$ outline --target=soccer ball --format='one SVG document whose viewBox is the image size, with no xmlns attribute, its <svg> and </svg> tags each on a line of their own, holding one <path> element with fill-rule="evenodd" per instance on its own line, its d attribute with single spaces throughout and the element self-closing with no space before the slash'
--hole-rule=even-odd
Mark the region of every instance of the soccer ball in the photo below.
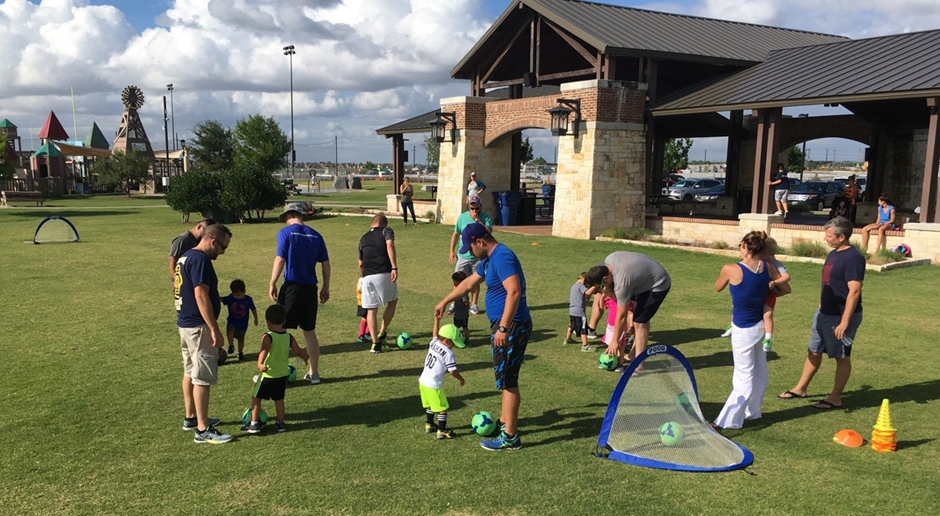
<svg viewBox="0 0 940 516">
<path fill-rule="evenodd" d="M 218 365 L 222 365 L 226 362 L 227 358 L 227 353 L 225 349 L 221 348 L 219 348 L 219 350 Z"/>
<path fill-rule="evenodd" d="M 401 350 L 408 349 L 413 344 L 413 340 L 409 333 L 400 333 L 397 338 L 397 345 Z"/>
<path fill-rule="evenodd" d="M 598 363 L 600 368 L 609 371 L 613 371 L 618 366 L 618 361 L 616 356 L 605 354 L 607 353 L 603 353 L 599 355 Z"/>
<path fill-rule="evenodd" d="M 246 427 L 251 421 L 251 407 L 249 406 L 243 413 L 241 420 Z M 262 425 L 266 424 L 268 420 L 268 416 L 263 408 L 260 408 L 259 420 Z"/>
<path fill-rule="evenodd" d="M 293 365 L 288 365 L 288 371 L 287 382 L 290 383 L 294 382 L 296 379 L 296 370 Z"/>
<path fill-rule="evenodd" d="M 496 423 L 491 414 L 485 411 L 479 411 L 473 417 L 471 423 L 471 427 L 475 433 L 481 436 L 488 436 L 493 434 L 496 429 Z"/>
<path fill-rule="evenodd" d="M 695 410 L 691 401 L 692 396 L 688 392 L 683 392 L 678 395 L 676 399 L 676 403 L 679 409 L 684 412 L 690 415 L 695 415 Z"/>
<path fill-rule="evenodd" d="M 663 424 L 659 430 L 659 436 L 662 444 L 668 447 L 672 447 L 679 446 L 682 442 L 685 436 L 684 428 L 678 423 L 670 421 Z"/>
</svg>

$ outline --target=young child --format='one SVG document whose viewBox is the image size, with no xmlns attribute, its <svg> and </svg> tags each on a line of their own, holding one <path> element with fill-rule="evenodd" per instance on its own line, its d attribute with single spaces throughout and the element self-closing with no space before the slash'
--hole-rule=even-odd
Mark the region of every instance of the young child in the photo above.
<svg viewBox="0 0 940 516">
<path fill-rule="evenodd" d="M 368 330 L 367 319 L 367 310 L 363 308 L 361 304 L 362 300 L 362 283 L 363 279 L 361 276 L 357 282 L 357 286 L 356 290 L 357 296 L 357 317 L 361 318 L 359 325 L 358 336 L 357 341 L 360 343 L 371 343 L 371 337 Z"/>
<path fill-rule="evenodd" d="M 437 439 L 450 439 L 455 436 L 452 430 L 447 428 L 447 411 L 449 407 L 443 388 L 445 374 L 449 372 L 463 386 L 466 382 L 457 369 L 453 348 L 465 348 L 463 334 L 455 325 L 449 324 L 438 329 L 440 320 L 435 316 L 432 339 L 425 361 L 423 371 L 419 379 L 419 388 L 423 407 L 426 411 L 425 433 L 436 432 Z"/>
<path fill-rule="evenodd" d="M 626 350 L 628 343 L 632 342 L 632 313 L 634 304 L 632 301 L 627 304 L 627 323 L 618 340 L 619 345 L 618 350 L 618 367 L 613 371 L 622 373 L 626 365 L 632 358 L 628 355 Z M 604 298 L 604 304 L 608 314 L 606 330 L 602 342 L 606 344 L 615 338 L 614 333 L 617 311 L 618 308 L 616 298 L 605 293 Z M 628 342 L 628 335 L 630 339 Z"/>
<path fill-rule="evenodd" d="M 261 432 L 260 413 L 262 399 L 273 400 L 275 405 L 277 420 L 275 427 L 278 433 L 286 432 L 284 398 L 289 370 L 289 355 L 291 350 L 306 362 L 310 361 L 306 350 L 299 346 L 293 336 L 284 330 L 287 313 L 282 305 L 271 305 L 266 311 L 265 315 L 268 332 L 262 337 L 261 348 L 257 363 L 257 367 L 261 374 L 255 386 L 251 404 L 251 420 L 249 424 L 241 427 L 241 431 L 254 434 Z"/>
<path fill-rule="evenodd" d="M 238 360 L 244 360 L 244 347 L 245 335 L 248 328 L 248 317 L 249 309 L 254 319 L 254 325 L 258 326 L 258 315 L 252 298 L 246 294 L 246 285 L 241 279 L 234 279 L 230 285 L 231 294 L 222 298 L 221 302 L 228 307 L 227 329 L 228 347 L 229 356 L 235 352 L 233 341 L 237 339 L 238 347 Z"/>
<path fill-rule="evenodd" d="M 583 282 L 587 272 L 582 272 L 579 276 L 577 281 L 571 286 L 569 297 L 569 322 L 564 343 L 565 345 L 571 343 L 572 334 L 581 338 L 581 351 L 588 352 L 595 351 L 596 347 L 587 344 L 588 334 L 586 326 L 586 294 L 587 288 Z"/>
<path fill-rule="evenodd" d="M 468 296 L 464 296 L 458 301 L 454 303 L 453 312 L 453 324 L 462 330 L 465 344 L 469 344 L 469 330 L 468 326 L 469 316 L 469 307 L 470 305 Z M 456 271 L 452 276 L 453 283 L 455 287 L 459 285 L 467 277 L 465 273 L 461 271 Z"/>
</svg>

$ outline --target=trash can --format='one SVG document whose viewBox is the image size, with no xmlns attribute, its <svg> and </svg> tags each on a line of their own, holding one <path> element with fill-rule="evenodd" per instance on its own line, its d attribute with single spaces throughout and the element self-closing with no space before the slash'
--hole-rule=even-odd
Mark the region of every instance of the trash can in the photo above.
<svg viewBox="0 0 940 516">
<path fill-rule="evenodd" d="M 521 193 L 512 191 L 495 192 L 497 204 L 498 225 L 510 226 L 517 225 L 517 217 L 520 201 L 522 197 Z"/>
<path fill-rule="evenodd" d="M 532 225 L 535 223 L 536 215 L 536 197 L 533 195 L 525 195 L 521 197 L 517 215 L 517 221 L 519 225 Z"/>
</svg>

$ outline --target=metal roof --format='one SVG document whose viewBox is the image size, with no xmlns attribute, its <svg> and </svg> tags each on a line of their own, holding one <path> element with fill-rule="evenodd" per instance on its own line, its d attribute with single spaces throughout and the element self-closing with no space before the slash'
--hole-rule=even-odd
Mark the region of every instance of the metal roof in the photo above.
<svg viewBox="0 0 940 516">
<path fill-rule="evenodd" d="M 654 116 L 803 105 L 917 98 L 940 95 L 940 30 L 934 30 L 782 50 L 771 53 L 765 62 L 732 75 L 711 85 L 680 97 L 665 99 L 653 109 Z"/>
<path fill-rule="evenodd" d="M 95 122 L 93 122 L 93 125 L 90 129 L 83 143 L 85 147 L 103 149 L 107 150 L 110 146 L 109 142 Z"/>
<path fill-rule="evenodd" d="M 439 109 L 423 114 L 414 117 L 376 130 L 377 135 L 385 135 L 409 133 L 429 132 L 431 128 L 429 124 L 437 119 L 436 113 Z M 536 87 L 529 87 L 523 88 L 523 98 L 529 98 L 550 95 L 555 95 L 560 93 L 560 87 L 556 85 L 544 85 Z M 509 98 L 509 88 L 501 88 L 487 91 L 485 97 L 489 99 L 504 100 Z"/>
<path fill-rule="evenodd" d="M 38 135 L 40 139 L 57 140 L 68 140 L 69 137 L 53 111 L 51 110 Z"/>
<path fill-rule="evenodd" d="M 17 126 L 7 119 L 5 117 L 0 123 L 0 128 L 17 128 Z"/>
<path fill-rule="evenodd" d="M 753 64 L 763 61 L 769 52 L 773 50 L 841 41 L 846 41 L 845 37 L 789 29 L 652 11 L 620 6 L 571 0 L 514 0 L 484 35 L 451 72 L 453 78 L 471 78 L 473 67 L 468 65 L 483 48 L 504 43 L 487 41 L 499 32 L 500 25 L 520 10 L 520 3 L 538 13 L 600 51 L 612 55 L 662 56 L 678 60 L 704 60 L 728 64 Z"/>
</svg>

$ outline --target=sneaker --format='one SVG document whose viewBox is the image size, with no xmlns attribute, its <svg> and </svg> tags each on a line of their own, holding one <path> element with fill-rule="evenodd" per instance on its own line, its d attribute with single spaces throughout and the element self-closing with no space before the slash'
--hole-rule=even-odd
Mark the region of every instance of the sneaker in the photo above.
<svg viewBox="0 0 940 516">
<path fill-rule="evenodd" d="M 386 345 L 379 343 L 375 344 L 373 344 L 370 350 L 371 353 L 376 354 L 387 352 L 390 349 Z"/>
<path fill-rule="evenodd" d="M 307 373 L 304 377 L 303 379 L 308 381 L 310 383 L 315 385 L 321 383 L 321 380 L 319 375 L 317 371 L 313 373 Z"/>
<path fill-rule="evenodd" d="M 190 431 L 196 430 L 198 426 L 197 418 L 184 418 L 184 421 L 182 427 L 183 430 Z M 209 418 L 209 426 L 214 426 L 220 423 L 220 419 L 216 418 Z"/>
<path fill-rule="evenodd" d="M 477 315 L 481 313 L 479 308 L 477 304 L 474 304 L 470 306 L 469 310 L 471 314 Z"/>
<path fill-rule="evenodd" d="M 720 336 L 723 338 L 731 337 L 732 333 L 732 328 L 734 327 L 729 325 L 729 326 Z"/>
<path fill-rule="evenodd" d="M 260 422 L 256 422 L 252 421 L 247 425 L 242 426 L 239 431 L 252 434 L 256 434 L 261 432 L 262 428 L 262 424 Z"/>
<path fill-rule="evenodd" d="M 496 439 L 483 440 L 480 444 L 483 449 L 490 451 L 498 451 L 517 450 L 522 447 L 521 440 L 518 432 L 514 437 L 509 438 L 505 432 L 501 430 L 499 437 L 495 438 Z"/>
<path fill-rule="evenodd" d="M 588 328 L 587 331 L 587 335 L 588 339 L 597 339 L 598 337 L 595 329 Z"/>
<path fill-rule="evenodd" d="M 438 431 L 438 427 L 436 424 L 430 423 L 426 423 L 425 426 L 425 433 L 430 434 L 430 433 L 434 433 Z"/>
<path fill-rule="evenodd" d="M 371 341 L 371 338 L 366 336 L 367 335 L 359 335 L 357 338 L 357 342 L 360 343 L 366 343 Z"/>
<path fill-rule="evenodd" d="M 772 343 L 773 345 L 772 339 L 765 338 L 763 341 L 762 346 L 764 352 L 767 353 L 771 351 L 772 349 Z"/>
<path fill-rule="evenodd" d="M 237 357 L 239 361 L 244 360 L 244 357 L 245 359 L 244 353 L 239 353 L 238 352 Z"/>
<path fill-rule="evenodd" d="M 445 429 L 447 430 L 437 430 L 436 435 L 437 439 L 451 439 L 455 437 L 453 430 L 449 429 Z"/>
<path fill-rule="evenodd" d="M 287 426 L 284 422 L 278 422 L 275 424 L 275 428 L 278 433 L 283 433 L 287 431 Z"/>
<path fill-rule="evenodd" d="M 218 432 L 213 426 L 209 426 L 205 431 L 201 432 L 196 431 L 194 435 L 194 442 L 197 443 L 222 444 L 230 442 L 232 440 L 232 436 Z"/>
<path fill-rule="evenodd" d="M 377 338 L 377 341 L 384 344 L 384 341 L 385 343 L 387 337 L 387 333 L 385 332 L 381 333 L 380 333 Z"/>
<path fill-rule="evenodd" d="M 623 373 L 625 369 L 625 365 L 623 364 L 619 364 L 614 370 L 613 372 L 618 373 Z"/>
<path fill-rule="evenodd" d="M 232 345 L 231 344 L 228 348 L 227 353 L 230 354 L 234 354 L 235 352 L 235 347 Z"/>
<path fill-rule="evenodd" d="M 451 303 L 448 308 L 447 311 L 447 315 L 453 315 L 454 311 L 454 303 Z"/>
<path fill-rule="evenodd" d="M 597 351 L 597 350 L 596 346 L 590 345 L 582 345 L 581 347 L 581 351 L 584 352 L 592 352 Z"/>
<path fill-rule="evenodd" d="M 779 210 L 775 212 L 774 215 L 783 215 L 783 212 Z"/>
</svg>

